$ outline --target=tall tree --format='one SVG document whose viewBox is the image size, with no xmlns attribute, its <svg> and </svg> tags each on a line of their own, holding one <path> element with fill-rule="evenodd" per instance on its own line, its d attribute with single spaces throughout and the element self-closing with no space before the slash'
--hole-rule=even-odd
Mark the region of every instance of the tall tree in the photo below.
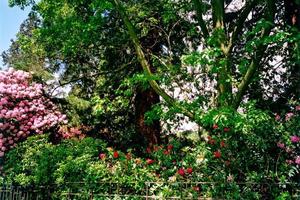
<svg viewBox="0 0 300 200">
<path fill-rule="evenodd" d="M 299 98 L 300 98 L 300 61 L 299 63 L 300 57 L 300 49 L 299 45 L 300 45 L 299 41 L 296 41 L 296 43 L 291 43 L 290 46 L 290 55 L 291 59 L 289 63 L 291 66 L 290 88 L 288 88 L 286 93 L 294 95 L 294 97 Z M 300 2 L 295 0 L 286 0 L 284 1 L 285 7 L 285 16 L 286 24 L 291 27 L 292 27 L 293 31 L 293 35 L 299 35 L 300 23 Z"/>
<path fill-rule="evenodd" d="M 37 9 L 43 19 L 43 26 L 40 31 L 47 52 L 56 52 L 62 54 L 67 67 L 66 76 L 82 74 L 81 85 L 85 85 L 85 94 L 93 90 L 93 81 L 89 82 L 85 78 L 109 68 L 115 69 L 133 60 L 132 70 L 133 74 L 142 69 L 145 77 L 153 91 L 161 97 L 166 103 L 170 112 L 179 112 L 205 127 L 202 117 L 214 109 L 235 111 L 242 105 L 245 97 L 252 101 L 260 98 L 252 87 L 261 88 L 263 95 L 273 93 L 264 88 L 269 85 L 274 86 L 274 81 L 267 78 L 266 74 L 274 74 L 276 66 L 272 64 L 275 56 L 287 51 L 283 44 L 290 41 L 287 38 L 288 32 L 282 28 L 282 12 L 279 8 L 285 4 L 283 0 L 263 0 L 259 1 L 249 0 L 238 6 L 235 1 L 216 0 L 208 1 L 193 0 L 192 2 L 167 0 L 150 4 L 142 1 L 138 2 L 130 1 L 122 2 L 118 0 L 108 1 L 62 1 L 52 2 L 44 0 L 38 3 Z M 145 41 L 153 40 L 152 33 L 158 33 L 159 39 L 163 35 L 167 35 L 165 40 L 157 40 L 152 47 L 159 47 L 158 50 L 152 51 Z M 170 92 L 178 87 L 184 93 L 191 93 L 194 98 L 188 99 L 177 98 Z M 180 21 L 180 25 L 187 24 L 186 29 L 179 30 L 178 35 L 170 33 L 173 27 L 176 27 L 176 21 Z M 103 58 L 102 62 L 98 59 L 94 59 L 96 66 L 91 65 L 90 58 Z M 111 88 L 115 90 L 120 85 L 118 80 Z M 26 1 L 13 1 L 18 5 L 25 5 Z M 106 59 L 118 56 L 118 60 Z M 184 84 L 190 84 L 190 88 L 184 88 Z M 137 75 L 135 80 L 141 78 Z M 207 84 L 212 87 L 207 89 Z M 132 54 L 134 47 L 135 55 Z M 106 50 L 112 47 L 111 51 Z M 94 46 L 98 48 L 88 48 Z M 170 26 L 173 22 L 174 26 Z"/>
<path fill-rule="evenodd" d="M 206 35 L 209 33 L 210 37 L 205 43 L 207 44 L 207 48 L 215 48 L 217 51 L 214 64 L 218 71 L 216 74 L 217 87 L 218 93 L 217 106 L 224 107 L 228 106 L 237 109 L 239 106 L 248 88 L 254 77 L 255 73 L 259 72 L 259 66 L 262 60 L 268 45 L 264 43 L 256 41 L 255 46 L 256 51 L 252 52 L 250 60 L 245 73 L 244 73 L 236 86 L 238 92 L 232 93 L 234 66 L 231 60 L 231 55 L 235 44 L 238 43 L 238 36 L 244 25 L 249 14 L 256 5 L 253 1 L 248 1 L 240 13 L 240 16 L 236 18 L 236 25 L 229 24 L 231 23 L 226 24 L 224 20 L 225 16 L 225 2 L 221 0 L 216 0 L 211 2 L 213 26 L 210 33 L 207 30 L 207 25 L 203 24 L 202 15 L 202 10 L 198 11 L 197 14 L 202 28 L 202 32 Z M 134 26 L 128 17 L 123 4 L 118 0 L 114 0 L 115 6 L 124 22 L 133 43 L 135 47 L 138 58 L 146 74 L 152 77 L 151 65 L 145 56 L 141 43 L 136 33 Z M 260 34 L 260 40 L 263 40 L 270 35 L 271 31 L 274 26 L 274 18 L 276 10 L 275 1 L 265 1 L 263 5 L 263 11 L 262 15 L 264 20 L 263 26 L 254 34 Z M 195 118 L 195 114 L 188 111 L 173 98 L 164 91 L 155 80 L 149 80 L 151 87 L 167 102 L 172 106 L 178 108 L 182 113 L 191 118 Z M 196 8 L 200 9 L 199 5 L 201 2 L 194 1 Z M 230 31 L 225 27 L 230 27 L 234 26 Z M 231 33 L 232 37 L 228 37 Z"/>
</svg>

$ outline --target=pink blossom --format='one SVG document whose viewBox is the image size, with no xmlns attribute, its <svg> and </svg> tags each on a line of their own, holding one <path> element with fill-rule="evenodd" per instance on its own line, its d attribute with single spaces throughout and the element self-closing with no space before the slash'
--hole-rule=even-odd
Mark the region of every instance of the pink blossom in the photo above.
<svg viewBox="0 0 300 200">
<path fill-rule="evenodd" d="M 294 115 L 294 114 L 290 112 L 291 113 L 287 113 L 285 116 L 285 120 L 287 121 L 291 119 Z"/>
<path fill-rule="evenodd" d="M 60 119 L 66 120 L 66 117 L 61 114 L 50 100 L 43 96 L 43 88 L 41 84 L 31 83 L 31 77 L 30 73 L 10 68 L 5 71 L 0 71 L 0 118 L 4 120 L 4 122 L 0 123 L 0 129 L 2 133 L 0 133 L 1 145 L 1 149 L 3 153 L 7 150 L 5 147 L 10 148 L 14 147 L 16 145 L 15 141 L 19 141 L 20 137 L 26 137 L 32 133 L 42 133 L 48 129 L 60 123 Z M 49 118 L 53 118 L 50 124 L 48 121 Z"/>
<path fill-rule="evenodd" d="M 300 165 L 300 156 L 297 156 L 295 160 L 295 164 Z"/>
<path fill-rule="evenodd" d="M 300 137 L 293 135 L 295 136 L 291 136 L 290 138 L 292 143 L 296 143 L 300 141 Z"/>
<path fill-rule="evenodd" d="M 106 154 L 104 153 L 100 153 L 99 155 L 99 159 L 104 160 L 105 160 L 106 156 Z"/>
<path fill-rule="evenodd" d="M 286 163 L 289 164 L 293 164 L 295 162 L 292 160 L 286 160 Z"/>
</svg>

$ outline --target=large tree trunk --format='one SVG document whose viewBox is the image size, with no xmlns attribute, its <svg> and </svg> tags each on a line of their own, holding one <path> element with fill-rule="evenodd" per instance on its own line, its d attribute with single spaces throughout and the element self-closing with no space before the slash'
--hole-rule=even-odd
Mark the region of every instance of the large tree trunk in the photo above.
<svg viewBox="0 0 300 200">
<path fill-rule="evenodd" d="M 291 60 L 293 64 L 292 66 L 291 64 L 291 72 L 290 81 L 291 85 L 290 86 L 287 90 L 286 94 L 290 94 L 289 95 L 288 99 L 295 96 L 296 100 L 300 98 L 300 67 L 299 58 L 295 57 L 294 56 Z M 286 24 L 293 27 L 294 28 L 299 31 L 300 29 L 300 4 L 296 4 L 296 0 L 285 0 L 285 10 Z M 300 47 L 299 48 L 300 43 L 296 44 L 290 44 L 290 55 L 295 54 L 295 49 L 298 49 L 298 52 Z"/>
<path fill-rule="evenodd" d="M 160 122 L 159 120 L 155 120 L 151 125 L 146 125 L 145 122 L 145 113 L 153 108 L 152 107 L 152 106 L 159 102 L 159 95 L 151 88 L 144 90 L 142 88 L 138 88 L 137 91 L 135 99 L 135 119 L 136 129 L 139 134 L 143 135 L 147 142 L 149 146 L 152 146 L 161 142 L 160 134 L 161 130 Z"/>
</svg>

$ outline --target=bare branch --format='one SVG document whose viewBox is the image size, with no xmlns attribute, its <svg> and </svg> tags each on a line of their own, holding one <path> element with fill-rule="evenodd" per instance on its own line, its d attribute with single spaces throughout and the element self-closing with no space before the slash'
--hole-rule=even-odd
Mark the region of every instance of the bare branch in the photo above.
<svg viewBox="0 0 300 200">
<path fill-rule="evenodd" d="M 133 61 L 130 61 L 132 62 L 123 65 L 119 68 L 115 70 L 105 71 L 99 72 L 91 75 L 88 77 L 94 77 L 102 75 L 110 74 L 122 71 L 124 69 L 129 65 L 132 64 Z M 74 79 L 72 79 L 66 82 L 62 83 L 59 80 L 59 85 L 54 88 L 50 93 L 51 97 L 55 91 L 56 90 L 59 88 L 81 80 L 82 79 L 87 78 L 87 76 L 85 75 L 78 77 Z"/>
</svg>

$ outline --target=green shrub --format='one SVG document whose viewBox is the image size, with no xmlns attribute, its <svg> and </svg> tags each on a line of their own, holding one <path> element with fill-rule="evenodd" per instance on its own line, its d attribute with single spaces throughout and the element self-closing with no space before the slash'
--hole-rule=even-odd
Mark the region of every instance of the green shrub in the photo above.
<svg viewBox="0 0 300 200">
<path fill-rule="evenodd" d="M 14 184 L 26 186 L 33 185 L 41 185 L 56 186 L 57 188 L 53 194 L 53 199 L 62 199 L 66 198 L 65 194 L 69 192 L 80 194 L 82 199 L 86 199 L 91 192 L 105 194 L 154 195 L 162 198 L 173 197 L 207 197 L 227 199 L 289 199 L 291 195 L 295 194 L 299 180 L 299 165 L 296 161 L 300 154 L 299 121 L 299 110 L 293 111 L 293 115 L 289 114 L 288 117 L 275 118 L 270 113 L 257 109 L 251 103 L 244 107 L 244 113 L 233 113 L 229 110 L 213 111 L 202 117 L 212 128 L 205 132 L 200 133 L 197 140 L 190 140 L 191 137 L 170 139 L 170 143 L 145 149 L 142 157 L 137 157 L 129 148 L 127 152 L 122 152 L 107 146 L 104 142 L 98 139 L 86 138 L 81 140 L 67 139 L 56 145 L 49 143 L 47 135 L 40 135 L 31 137 L 9 152 L 6 156 L 4 170 L 6 174 L 5 180 Z"/>
</svg>

